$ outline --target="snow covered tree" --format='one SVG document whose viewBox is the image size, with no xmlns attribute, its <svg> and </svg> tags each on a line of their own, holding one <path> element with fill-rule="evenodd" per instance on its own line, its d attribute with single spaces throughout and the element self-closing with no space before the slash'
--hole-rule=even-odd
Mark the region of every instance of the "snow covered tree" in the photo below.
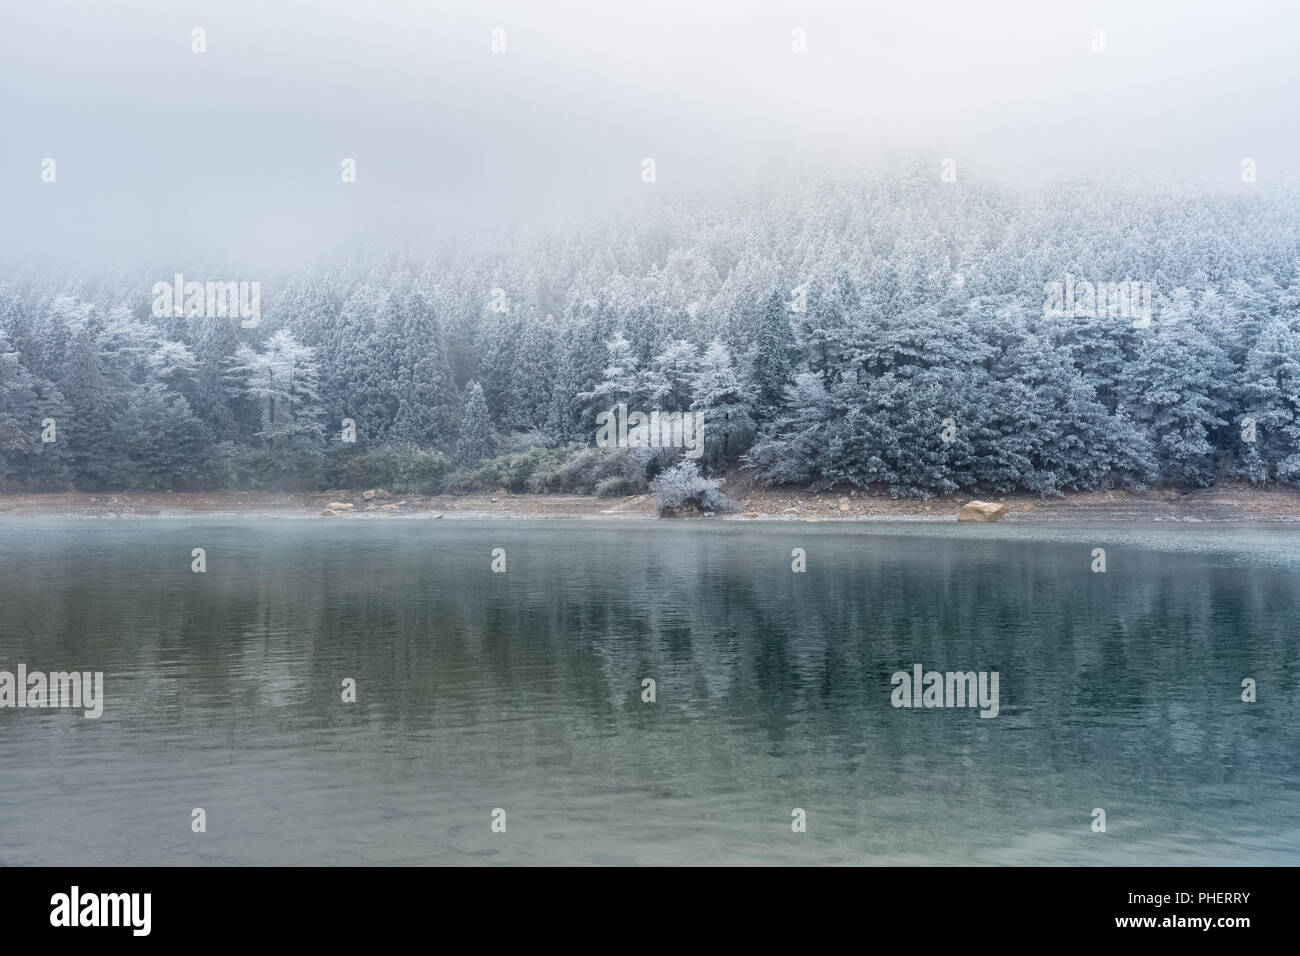
<svg viewBox="0 0 1300 956">
<path fill-rule="evenodd" d="M 703 417 L 705 433 L 705 451 L 701 462 L 707 469 L 720 470 L 736 459 L 748 448 L 754 433 L 751 400 L 740 381 L 729 351 L 720 341 L 715 340 L 709 345 L 691 378 L 691 386 L 695 397 L 690 409 Z"/>
<path fill-rule="evenodd" d="M 774 288 L 768 296 L 756 328 L 751 366 L 751 386 L 755 398 L 757 415 L 762 419 L 770 418 L 784 402 L 786 389 L 790 385 L 792 368 L 790 354 L 793 338 L 787 302 L 780 290 Z"/>
<path fill-rule="evenodd" d="M 475 381 L 471 381 L 466 390 L 466 397 L 456 447 L 456 462 L 460 468 L 474 468 L 495 453 L 495 440 L 488 408 L 482 387 Z"/>
<path fill-rule="evenodd" d="M 147 490 L 186 489 L 194 487 L 207 477 L 210 437 L 183 397 L 158 384 L 152 384 L 132 393 L 129 403 L 113 427 L 114 441 L 125 455 L 126 461 L 123 471 L 123 482 L 127 488 Z"/>
<path fill-rule="evenodd" d="M 1226 355 L 1188 317 L 1180 321 L 1163 321 L 1149 330 L 1119 389 L 1129 394 L 1128 405 L 1137 424 L 1149 432 L 1160 477 L 1173 484 L 1211 485 L 1216 473 L 1216 450 L 1210 439 L 1215 431 L 1227 423 L 1223 416 L 1229 406 L 1224 392 L 1231 375 Z"/>
<path fill-rule="evenodd" d="M 1300 335 L 1280 319 L 1275 319 L 1262 331 L 1256 344 L 1246 358 L 1243 386 L 1246 403 L 1246 416 L 1253 421 L 1253 430 L 1237 425 L 1243 433 L 1253 432 L 1253 441 L 1243 441 L 1246 447 L 1244 454 L 1247 472 L 1254 481 L 1263 482 L 1271 477 L 1300 486 Z"/>
<path fill-rule="evenodd" d="M 1160 480 L 1186 487 L 1244 474 L 1258 481 L 1300 481 L 1297 380 L 1300 297 L 1296 202 L 1288 186 L 1269 197 L 1126 191 L 1089 183 L 1062 187 L 1049 198 L 971 181 L 957 193 L 895 170 L 861 179 L 807 184 L 647 212 L 634 220 L 543 235 L 519 233 L 437 246 L 402 243 L 265 281 L 263 324 L 252 330 L 226 316 L 153 316 L 151 286 L 170 266 L 123 278 L 0 273 L 1 480 L 25 487 L 154 487 L 174 468 L 177 484 L 217 481 L 236 486 L 298 486 L 339 474 L 344 457 L 361 474 L 369 456 L 431 456 L 459 445 L 472 383 L 481 387 L 488 418 L 466 447 L 474 458 L 524 446 L 590 444 L 597 414 L 625 401 L 631 410 L 693 410 L 706 416 L 705 471 L 720 471 L 746 453 L 764 479 L 880 487 L 897 494 L 929 494 L 954 489 L 1058 491 Z M 1137 279 L 1150 289 L 1156 314 L 1148 327 L 1113 311 L 1097 289 Z M 152 443 L 171 414 L 194 462 L 211 461 L 206 476 Z M 1077 297 L 1069 311 L 1045 309 L 1045 290 L 1068 277 Z M 666 462 L 648 454 L 623 458 L 633 485 Z M 57 418 L 58 442 L 33 444 L 30 418 Z M 340 442 L 343 419 L 356 422 L 358 446 Z"/>
<path fill-rule="evenodd" d="M 319 408 L 319 369 L 314 360 L 314 349 L 299 344 L 290 331 L 282 330 L 271 335 L 261 353 L 243 345 L 236 353 L 236 372 L 243 378 L 243 391 L 256 402 L 261 410 L 262 427 L 257 437 L 272 443 L 302 440 L 312 443 L 321 439 L 322 431 L 318 418 Z"/>
<path fill-rule="evenodd" d="M 50 383 L 42 381 L 22 366 L 19 353 L 11 349 L 5 333 L 0 330 L 0 481 L 9 480 L 37 490 L 56 490 L 65 487 L 72 479 L 66 434 L 62 443 L 58 439 L 58 428 L 69 424 L 69 407 L 61 394 Z M 47 421 L 53 423 L 52 442 L 43 441 Z"/>
<path fill-rule="evenodd" d="M 636 356 L 630 342 L 619 333 L 608 343 L 608 356 L 602 379 L 596 387 L 580 396 L 593 414 L 613 408 L 617 403 L 624 402 L 634 409 L 649 404 L 649 387 L 648 376 Z"/>
<path fill-rule="evenodd" d="M 649 399 L 653 408 L 669 411 L 683 410 L 689 407 L 692 399 L 692 383 L 698 361 L 698 351 L 695 345 L 685 340 L 678 339 L 670 342 L 654 357 L 645 379 Z"/>
</svg>

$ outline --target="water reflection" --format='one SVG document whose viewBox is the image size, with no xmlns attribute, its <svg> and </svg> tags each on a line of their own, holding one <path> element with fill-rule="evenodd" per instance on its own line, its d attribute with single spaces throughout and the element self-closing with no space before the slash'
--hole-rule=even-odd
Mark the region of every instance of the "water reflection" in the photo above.
<svg viewBox="0 0 1300 956">
<path fill-rule="evenodd" d="M 1300 736 L 1296 733 L 1298 536 L 1284 527 L 854 525 L 850 526 L 556 522 L 6 521 L 0 524 L 0 666 L 104 670 L 107 702 L 98 722 L 59 712 L 0 710 L 0 863 L 410 863 L 925 862 L 1144 863 L 1300 862 Z M 928 669 L 1000 672 L 1000 715 L 890 707 L 890 674 L 919 662 Z M 208 833 L 190 833 L 190 808 L 206 808 Z M 1107 547 L 1108 572 L 1090 573 L 1091 549 Z M 1092 808 L 1107 808 L 1108 833 L 1090 833 Z M 1241 679 L 1259 681 L 1259 702 L 1241 703 Z M 507 834 L 489 831 L 492 808 L 508 810 Z M 791 573 L 791 548 L 806 548 L 808 573 Z M 190 572 L 191 548 L 207 549 L 207 573 Z M 808 810 L 808 833 L 791 833 L 792 808 Z M 509 572 L 491 573 L 491 550 L 506 548 Z M 357 703 L 341 702 L 342 679 L 356 680 Z M 656 680 L 656 703 L 641 702 L 645 677 Z"/>
</svg>

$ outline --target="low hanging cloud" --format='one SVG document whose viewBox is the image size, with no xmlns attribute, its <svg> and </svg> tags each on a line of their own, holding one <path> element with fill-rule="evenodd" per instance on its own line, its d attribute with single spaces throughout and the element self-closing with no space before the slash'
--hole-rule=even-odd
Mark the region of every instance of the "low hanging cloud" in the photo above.
<svg viewBox="0 0 1300 956">
<path fill-rule="evenodd" d="M 180 6 L 158 0 L 108 5 L 87 1 L 12 9 L 0 45 L 0 85 L 11 93 L 0 106 L 6 148 L 0 154 L 0 205 L 8 214 L 0 251 L 10 263 L 105 268 L 179 255 L 229 268 L 296 267 L 359 236 L 460 236 L 503 227 L 549 225 L 727 187 L 743 189 L 790 176 L 841 174 L 907 156 L 935 164 L 951 156 L 963 170 L 1029 187 L 1085 175 L 1216 182 L 1234 177 L 1244 156 L 1261 163 L 1261 182 L 1295 169 L 1296 125 L 1287 121 L 1298 93 L 1292 46 L 1300 12 L 1285 4 L 1003 2 L 993 9 L 956 0 L 888 7 L 864 4 L 679 0 L 642 4 L 498 2 L 467 4 L 326 2 L 267 4 L 246 0 Z M 44 159 L 56 162 L 56 181 L 41 181 Z M 642 178 L 644 160 L 654 160 L 653 187 Z M 341 169 L 352 159 L 356 182 L 343 182 Z"/>
</svg>

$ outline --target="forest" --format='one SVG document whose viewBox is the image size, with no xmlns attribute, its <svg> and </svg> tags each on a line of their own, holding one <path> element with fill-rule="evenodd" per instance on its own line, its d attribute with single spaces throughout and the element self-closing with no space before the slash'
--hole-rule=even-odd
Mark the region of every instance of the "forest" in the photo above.
<svg viewBox="0 0 1300 956">
<path fill-rule="evenodd" d="M 802 183 L 758 192 L 662 203 L 651 211 L 548 230 L 368 249 L 298 272 L 230 276 L 192 262 L 162 262 L 122 275 L 69 275 L 13 266 L 0 279 L 0 487 L 12 490 L 314 489 L 382 486 L 431 494 L 476 488 L 621 494 L 637 491 L 684 456 L 680 448 L 596 448 L 597 416 L 616 407 L 697 414 L 706 429 L 700 473 L 717 476 L 739 465 L 768 483 L 879 489 L 896 496 L 1025 490 L 1051 496 L 1074 488 L 1204 486 L 1226 478 L 1300 485 L 1300 235 L 1295 192 L 1249 184 L 1217 190 L 1081 183 L 1035 191 L 913 175 L 883 175 Z M 261 282 L 261 318 L 251 329 L 234 317 L 155 312 L 153 286 L 183 272 L 187 278 Z M 1133 319 L 1115 298 L 1062 303 L 1061 286 L 1085 282 L 1147 290 L 1150 317 Z"/>
</svg>

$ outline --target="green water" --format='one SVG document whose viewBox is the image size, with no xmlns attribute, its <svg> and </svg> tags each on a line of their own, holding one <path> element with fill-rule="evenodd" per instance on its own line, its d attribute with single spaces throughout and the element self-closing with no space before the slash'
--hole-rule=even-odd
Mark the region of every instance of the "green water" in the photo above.
<svg viewBox="0 0 1300 956">
<path fill-rule="evenodd" d="M 243 520 L 0 520 L 0 669 L 103 671 L 104 715 L 87 720 L 79 710 L 0 709 L 0 864 L 1006 863 L 1067 864 L 1300 863 L 1300 528 L 1282 525 L 1080 524 L 1035 525 Z M 971 708 L 893 708 L 891 675 L 919 664 L 935 670 L 999 672 L 999 715 L 989 720 Z M 807 573 L 791 573 L 792 548 L 806 550 Z M 491 572 L 493 548 L 506 550 L 506 573 Z M 1256 680 L 1258 701 L 1242 702 L 1242 679 Z M 191 571 L 193 548 L 205 548 L 207 572 Z M 1092 832 L 1093 808 L 1106 809 L 1107 832 Z M 793 809 L 806 811 L 807 832 L 791 832 Z M 207 832 L 192 832 L 192 809 L 204 808 Z M 1106 549 L 1107 572 L 1091 571 L 1096 547 Z M 655 680 L 656 701 L 642 702 L 643 679 Z M 506 832 L 491 830 L 495 808 L 506 811 Z M 356 681 L 356 703 L 341 700 L 346 678 Z"/>
</svg>

